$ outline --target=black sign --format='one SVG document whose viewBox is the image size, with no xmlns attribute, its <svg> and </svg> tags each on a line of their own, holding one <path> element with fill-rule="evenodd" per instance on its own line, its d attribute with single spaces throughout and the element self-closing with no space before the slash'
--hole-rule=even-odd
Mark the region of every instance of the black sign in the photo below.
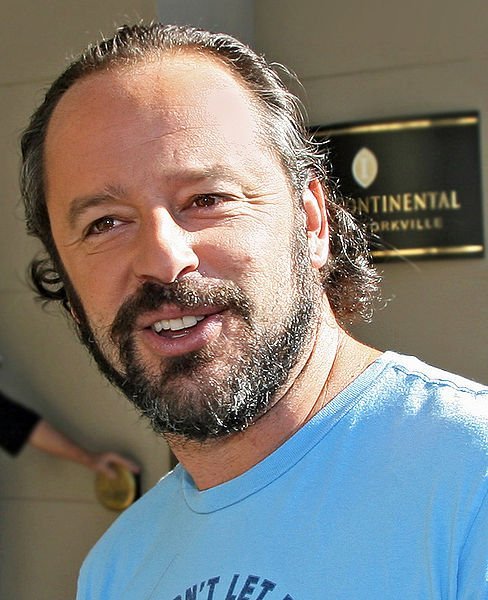
<svg viewBox="0 0 488 600">
<path fill-rule="evenodd" d="M 372 234 L 372 254 L 378 259 L 389 257 L 407 257 L 427 258 L 451 256 L 484 256 L 479 138 L 479 118 L 477 113 L 457 114 L 331 126 L 315 128 L 314 135 L 320 141 L 328 138 L 334 175 L 339 179 L 342 194 L 347 197 L 353 211 L 367 222 Z"/>
</svg>

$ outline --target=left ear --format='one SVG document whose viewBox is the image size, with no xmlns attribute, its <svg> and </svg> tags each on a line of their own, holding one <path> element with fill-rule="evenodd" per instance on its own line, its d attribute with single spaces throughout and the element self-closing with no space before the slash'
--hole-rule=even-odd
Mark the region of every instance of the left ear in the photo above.
<svg viewBox="0 0 488 600">
<path fill-rule="evenodd" d="M 306 218 L 307 233 L 311 263 L 315 268 L 319 269 L 325 265 L 327 261 L 329 252 L 329 233 L 326 206 L 326 201 L 324 191 L 318 179 L 312 179 L 308 184 L 302 194 L 302 200 Z"/>
</svg>

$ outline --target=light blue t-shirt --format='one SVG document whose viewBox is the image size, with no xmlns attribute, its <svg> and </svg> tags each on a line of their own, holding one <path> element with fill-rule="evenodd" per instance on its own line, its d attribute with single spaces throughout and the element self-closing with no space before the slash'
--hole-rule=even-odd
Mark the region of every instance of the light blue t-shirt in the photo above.
<svg viewBox="0 0 488 600">
<path fill-rule="evenodd" d="M 179 465 L 119 518 L 89 554 L 80 574 L 78 600 L 408 600 L 412 599 L 475 600 L 488 599 L 488 388 L 423 364 L 416 359 L 387 352 L 281 447 L 243 475 L 207 491 L 198 491 L 188 473 Z"/>
</svg>

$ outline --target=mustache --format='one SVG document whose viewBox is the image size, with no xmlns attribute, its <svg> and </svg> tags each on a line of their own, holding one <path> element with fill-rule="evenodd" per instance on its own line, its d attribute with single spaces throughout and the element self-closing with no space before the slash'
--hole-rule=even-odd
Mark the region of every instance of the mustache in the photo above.
<svg viewBox="0 0 488 600">
<path fill-rule="evenodd" d="M 133 295 L 126 299 L 119 309 L 110 329 L 111 338 L 115 342 L 132 330 L 137 319 L 146 312 L 157 310 L 167 305 L 190 309 L 213 306 L 223 309 L 230 309 L 248 321 L 251 315 L 251 306 L 249 300 L 240 287 L 231 281 L 207 278 L 197 279 L 177 280 L 169 284 L 163 284 L 145 281 Z"/>
</svg>

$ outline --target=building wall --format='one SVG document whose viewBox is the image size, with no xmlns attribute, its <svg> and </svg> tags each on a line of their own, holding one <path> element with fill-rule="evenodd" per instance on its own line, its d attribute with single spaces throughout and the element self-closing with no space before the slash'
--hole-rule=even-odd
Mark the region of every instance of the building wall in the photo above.
<svg viewBox="0 0 488 600">
<path fill-rule="evenodd" d="M 486 34 L 488 4 L 482 0 L 468 0 L 461 4 L 452 0 L 411 1 L 347 0 L 259 0 L 255 5 L 256 19 L 255 44 L 269 59 L 284 63 L 298 74 L 304 86 L 305 101 L 309 108 L 310 123 L 314 125 L 392 117 L 475 110 L 481 113 L 482 177 L 488 182 L 488 77 L 488 38 Z M 382 265 L 384 305 L 377 313 L 372 324 L 355 327 L 354 334 L 374 345 L 415 354 L 432 363 L 488 384 L 488 271 L 486 258 L 406 262 Z M 485 183 L 484 207 L 485 231 L 488 217 Z"/>
<path fill-rule="evenodd" d="M 190 25 L 214 31 L 226 32 L 237 37 L 247 44 L 252 44 L 254 39 L 254 10 L 255 0 L 157 0 L 157 12 L 160 22 L 171 24 Z"/>
<path fill-rule="evenodd" d="M 68 58 L 102 33 L 110 33 L 115 23 L 156 17 L 154 3 L 148 0 L 99 2 L 4 0 L 2 10 L 0 49 L 4 58 L 0 66 L 0 184 L 2 192 L 0 274 L 0 353 L 5 359 L 0 372 L 0 388 L 39 411 L 77 441 L 94 449 L 114 449 L 134 457 L 143 465 L 143 489 L 148 489 L 168 469 L 169 461 L 166 445 L 155 437 L 127 404 L 98 374 L 59 313 L 41 310 L 33 301 L 25 280 L 26 265 L 39 246 L 25 236 L 17 186 L 18 138 L 29 114 L 41 98 L 41 91 L 61 69 Z M 483 29 L 488 11 L 484 1 L 469 0 L 462 4 L 440 0 L 384 3 L 379 1 L 261 0 L 255 3 L 255 34 L 249 25 L 252 6 L 236 0 L 236 10 L 245 10 L 243 19 L 227 13 L 227 27 L 235 33 L 238 22 L 246 23 L 242 36 L 253 39 L 258 49 L 295 69 L 304 83 L 313 124 L 472 109 L 482 112 L 482 142 L 487 139 L 486 118 L 488 90 L 486 75 L 488 48 Z M 51 458 L 28 448 L 15 460 L 0 453 L 0 598 L 7 600 L 65 600 L 73 597 L 77 571 L 85 554 L 116 516 L 95 502 L 92 474 L 81 467 Z M 393 264 L 383 266 L 386 303 L 371 326 L 357 327 L 356 335 L 380 347 L 415 353 L 432 362 L 487 382 L 488 284 L 486 259 Z M 176 1 L 158 1 L 158 16 L 179 22 L 196 3 L 180 2 L 182 12 L 178 17 Z M 201 0 L 202 10 L 192 22 L 219 26 L 216 2 Z M 486 179 L 487 166 L 485 156 L 482 167 Z"/>
<path fill-rule="evenodd" d="M 39 246 L 25 235 L 17 185 L 19 156 L 18 143 L 20 133 L 35 105 L 40 101 L 43 89 L 62 69 L 68 59 L 101 33 L 111 33 L 115 23 L 155 18 L 155 6 L 150 0 L 60 1 L 3 0 L 0 27 L 0 178 L 1 200 L 0 239 L 0 353 L 4 358 L 0 373 L 0 388 L 40 412 L 56 426 L 84 445 L 95 450 L 112 449 L 134 456 L 144 467 L 142 486 L 146 489 L 168 470 L 168 453 L 164 442 L 157 440 L 123 399 L 102 380 L 60 315 L 45 313 L 35 301 L 25 282 L 26 266 Z M 84 555 L 116 516 L 95 500 L 93 474 L 80 466 L 52 458 L 27 447 L 16 459 L 0 452 L 0 599 L 5 600 L 65 600 L 74 597 L 77 573 Z"/>
</svg>

